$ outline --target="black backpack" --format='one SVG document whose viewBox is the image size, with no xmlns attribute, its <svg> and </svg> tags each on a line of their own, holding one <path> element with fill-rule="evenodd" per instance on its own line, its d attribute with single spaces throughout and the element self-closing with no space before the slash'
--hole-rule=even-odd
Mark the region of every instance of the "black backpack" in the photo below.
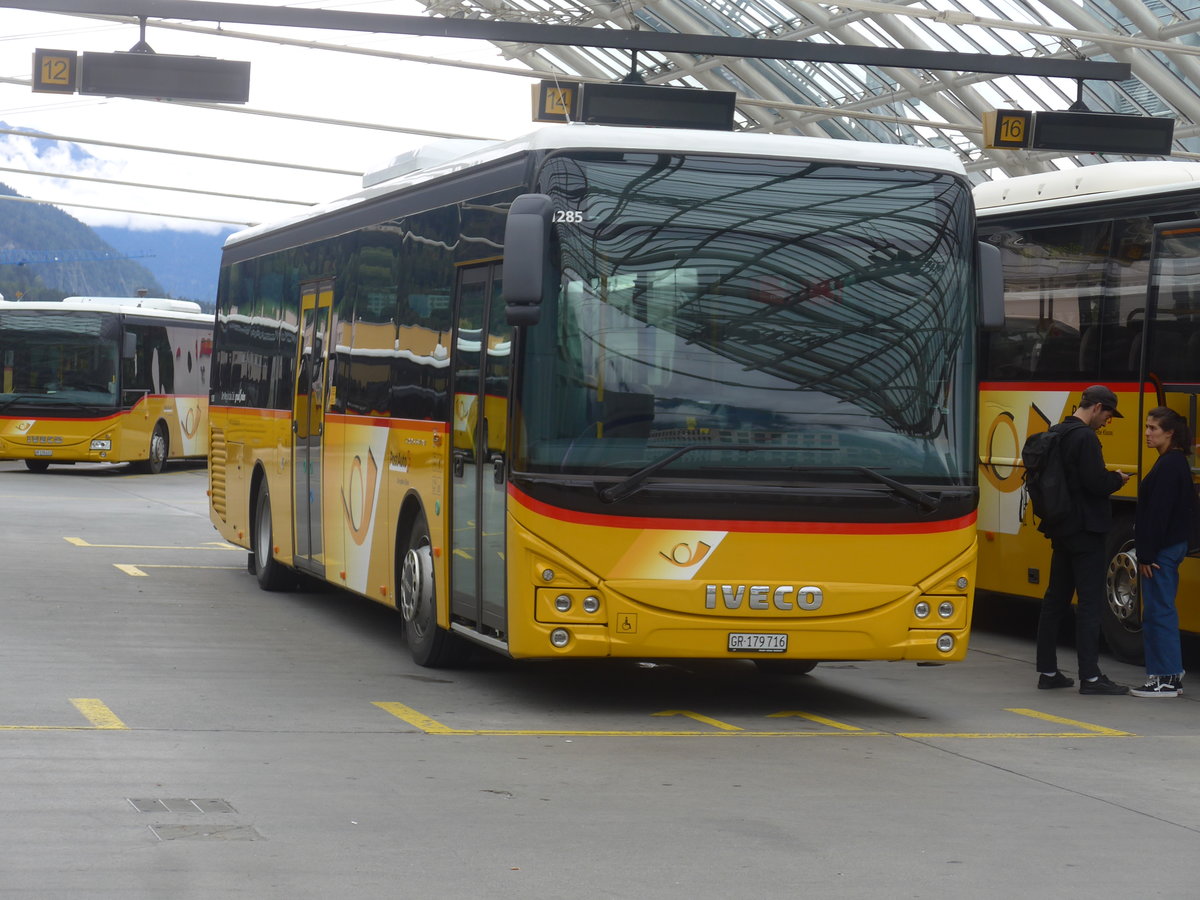
<svg viewBox="0 0 1200 900">
<path fill-rule="evenodd" d="M 1025 441 L 1022 450 L 1022 459 L 1025 469 L 1024 479 L 1034 515 L 1039 519 L 1038 530 L 1046 535 L 1071 522 L 1075 514 L 1075 506 L 1068 482 L 1063 440 L 1072 428 L 1051 430 L 1032 435 Z"/>
</svg>

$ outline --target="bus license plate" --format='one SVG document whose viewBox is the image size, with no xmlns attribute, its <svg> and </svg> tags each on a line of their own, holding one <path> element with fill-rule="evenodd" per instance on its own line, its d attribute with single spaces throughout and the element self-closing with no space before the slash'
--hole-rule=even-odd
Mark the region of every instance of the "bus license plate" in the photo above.
<svg viewBox="0 0 1200 900">
<path fill-rule="evenodd" d="M 779 633 L 728 633 L 728 651 L 733 652 L 747 652 L 782 653 L 787 651 L 788 635 Z"/>
<path fill-rule="evenodd" d="M 39 448 L 34 450 L 35 457 L 53 457 L 53 450 Z"/>
</svg>

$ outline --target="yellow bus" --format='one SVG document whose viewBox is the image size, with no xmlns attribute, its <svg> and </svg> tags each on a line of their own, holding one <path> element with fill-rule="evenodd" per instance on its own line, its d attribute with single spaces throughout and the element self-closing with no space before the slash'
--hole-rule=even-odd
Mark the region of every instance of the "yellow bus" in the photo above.
<svg viewBox="0 0 1200 900">
<path fill-rule="evenodd" d="M 408 646 L 421 666 L 450 665 L 475 643 L 515 658 L 609 657 L 750 659 L 774 671 L 808 672 L 818 660 L 960 661 L 967 651 L 976 555 L 976 332 L 982 295 L 979 269 L 999 257 L 977 245 L 969 186 L 957 161 L 944 152 L 777 136 L 567 125 L 509 142 L 464 147 L 448 162 L 417 151 L 367 182 L 362 192 L 287 222 L 236 233 L 225 245 L 218 295 L 211 416 L 211 518 L 222 537 L 249 550 L 250 567 L 267 590 L 286 587 L 302 572 L 399 609 Z"/>
<path fill-rule="evenodd" d="M 1060 421 L 1076 408 L 1084 387 L 1104 382 L 1116 392 L 1123 415 L 1100 433 L 1108 466 L 1144 476 L 1154 461 L 1146 455 L 1142 435 L 1146 411 L 1163 404 L 1187 416 L 1195 429 L 1200 374 L 1200 163 L 1146 161 L 1103 164 L 985 184 L 975 188 L 980 237 L 1001 249 L 1006 313 L 1004 328 L 985 336 L 982 358 L 980 441 L 981 465 L 979 588 L 1009 596 L 1041 599 L 1049 572 L 1050 544 L 1038 532 L 1027 502 L 1019 456 L 1023 439 Z M 1141 660 L 1141 612 L 1132 535 L 1138 478 L 1133 478 L 1114 498 L 1115 523 L 1108 540 L 1107 600 L 1102 618 L 1105 640 L 1118 659 Z M 1200 563 L 1190 558 L 1182 565 L 1178 605 L 1181 628 L 1200 633 Z"/>
<path fill-rule="evenodd" d="M 144 297 L 70 297 L 58 302 L 0 302 L 0 357 L 3 367 L 0 389 L 0 459 L 23 460 L 30 471 L 44 472 L 49 466 L 82 462 L 131 463 L 146 473 L 159 473 L 168 459 L 204 458 L 207 451 L 208 382 L 211 367 L 213 316 L 202 313 L 200 305 L 191 301 Z"/>
</svg>

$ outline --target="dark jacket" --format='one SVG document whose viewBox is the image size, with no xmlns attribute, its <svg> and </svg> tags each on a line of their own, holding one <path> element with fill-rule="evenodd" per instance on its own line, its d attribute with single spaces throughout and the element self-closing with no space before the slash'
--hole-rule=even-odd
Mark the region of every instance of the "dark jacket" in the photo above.
<svg viewBox="0 0 1200 900">
<path fill-rule="evenodd" d="M 1121 488 L 1123 483 L 1120 475 L 1106 468 L 1099 439 L 1094 430 L 1072 415 L 1063 422 L 1053 426 L 1052 430 L 1064 432 L 1061 442 L 1068 483 L 1075 509 L 1074 519 L 1054 530 L 1048 537 L 1061 538 L 1083 531 L 1102 534 L 1108 532 L 1112 524 L 1112 513 L 1110 495 Z"/>
<path fill-rule="evenodd" d="M 1151 470 L 1142 481 L 1139 488 L 1135 525 L 1135 543 L 1139 565 L 1155 563 L 1159 553 L 1164 549 L 1190 540 L 1196 497 L 1187 456 L 1182 451 L 1170 450 L 1159 456 Z"/>
</svg>

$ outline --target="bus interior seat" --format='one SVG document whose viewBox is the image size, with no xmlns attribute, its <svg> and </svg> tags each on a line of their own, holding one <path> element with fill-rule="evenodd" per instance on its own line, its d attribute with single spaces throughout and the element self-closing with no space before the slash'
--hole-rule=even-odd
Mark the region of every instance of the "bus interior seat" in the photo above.
<svg viewBox="0 0 1200 900">
<path fill-rule="evenodd" d="M 1096 373 L 1098 365 L 1101 347 L 1101 325 L 1094 325 L 1086 328 L 1080 339 L 1078 359 L 1078 368 L 1083 373 Z"/>
<path fill-rule="evenodd" d="M 1076 371 L 1080 352 L 1080 338 L 1076 334 L 1052 332 L 1045 338 L 1037 355 L 1036 372 L 1044 374 L 1063 374 Z"/>
<path fill-rule="evenodd" d="M 645 439 L 649 437 L 654 416 L 655 396 L 648 392 L 616 391 L 609 390 L 604 393 L 603 410 L 603 433 L 605 437 L 620 437 Z"/>
</svg>

